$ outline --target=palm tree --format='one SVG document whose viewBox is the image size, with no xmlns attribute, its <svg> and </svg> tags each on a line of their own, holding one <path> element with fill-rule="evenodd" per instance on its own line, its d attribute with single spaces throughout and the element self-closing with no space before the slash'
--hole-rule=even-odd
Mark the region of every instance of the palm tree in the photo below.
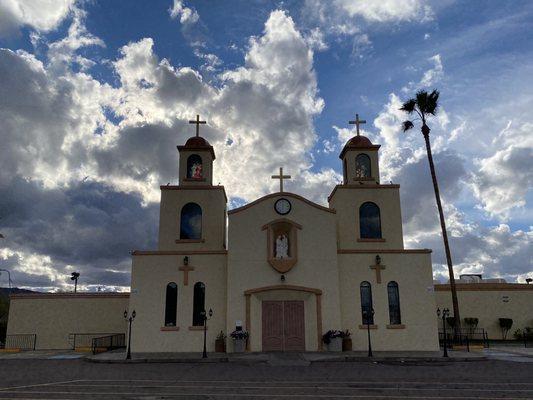
<svg viewBox="0 0 533 400">
<path fill-rule="evenodd" d="M 399 109 L 406 112 L 410 115 L 416 114 L 421 121 L 421 129 L 425 142 L 433 185 L 438 209 L 448 268 L 454 315 L 455 319 L 455 328 L 460 330 L 460 316 L 454 274 L 444 215 L 441 202 L 438 184 L 431 150 L 429 134 L 430 130 L 427 124 L 427 117 L 431 115 L 435 116 L 437 112 L 439 93 L 436 89 L 429 94 L 423 90 L 419 90 L 416 94 L 415 98 L 410 99 Z M 407 120 L 403 122 L 403 131 L 405 132 L 415 126 L 411 120 Z"/>
<path fill-rule="evenodd" d="M 76 294 L 77 289 L 78 277 L 79 279 L 80 273 L 78 272 L 73 272 L 71 273 L 71 277 L 70 279 L 75 282 L 74 294 L 75 292 Z"/>
</svg>

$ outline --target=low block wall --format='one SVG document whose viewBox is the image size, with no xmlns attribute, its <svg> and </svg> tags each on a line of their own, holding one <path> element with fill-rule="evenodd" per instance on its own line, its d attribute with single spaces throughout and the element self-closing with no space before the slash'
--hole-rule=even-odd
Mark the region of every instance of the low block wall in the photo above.
<svg viewBox="0 0 533 400">
<path fill-rule="evenodd" d="M 35 344 L 35 350 L 62 349 L 73 349 L 73 334 L 83 334 L 79 337 L 86 341 L 87 335 L 99 336 L 101 334 L 126 333 L 126 323 L 123 317 L 124 310 L 128 308 L 129 293 L 64 293 L 60 294 L 22 294 L 12 295 L 11 299 L 7 331 L 7 335 L 36 335 Z"/>
</svg>

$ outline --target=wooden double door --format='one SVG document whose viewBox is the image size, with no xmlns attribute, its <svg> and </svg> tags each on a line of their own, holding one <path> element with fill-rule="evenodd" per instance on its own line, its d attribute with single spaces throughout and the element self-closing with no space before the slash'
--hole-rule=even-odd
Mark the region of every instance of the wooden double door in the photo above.
<svg viewBox="0 0 533 400">
<path fill-rule="evenodd" d="M 305 351 L 305 331 L 304 308 L 304 301 L 262 301 L 262 347 L 263 351 Z"/>
</svg>

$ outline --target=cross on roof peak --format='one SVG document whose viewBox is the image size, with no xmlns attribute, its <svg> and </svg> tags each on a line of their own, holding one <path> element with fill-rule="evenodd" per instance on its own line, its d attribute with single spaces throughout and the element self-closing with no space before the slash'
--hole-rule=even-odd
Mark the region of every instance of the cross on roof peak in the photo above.
<svg viewBox="0 0 533 400">
<path fill-rule="evenodd" d="M 356 119 L 352 121 L 349 121 L 349 124 L 355 124 L 356 126 L 356 131 L 358 137 L 360 134 L 360 125 L 365 124 L 366 122 L 366 120 L 360 120 L 359 118 L 359 114 L 356 114 Z"/>
<path fill-rule="evenodd" d="M 206 121 L 202 121 L 201 122 L 200 117 L 197 113 L 196 118 L 196 120 L 189 120 L 189 124 L 196 124 L 196 137 L 199 137 L 199 128 L 200 124 L 206 124 Z"/>
<path fill-rule="evenodd" d="M 291 176 L 289 175 L 283 175 L 283 167 L 280 167 L 279 171 L 279 175 L 272 175 L 271 178 L 274 179 L 279 179 L 280 181 L 280 192 L 283 192 L 283 179 L 291 179 Z"/>
</svg>

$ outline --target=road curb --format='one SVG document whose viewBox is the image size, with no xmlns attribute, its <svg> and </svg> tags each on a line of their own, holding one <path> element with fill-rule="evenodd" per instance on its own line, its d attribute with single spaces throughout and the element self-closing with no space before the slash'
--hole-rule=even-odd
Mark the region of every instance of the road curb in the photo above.
<svg viewBox="0 0 533 400">
<path fill-rule="evenodd" d="M 448 363 L 459 362 L 465 362 L 486 361 L 488 357 L 452 357 L 448 358 L 422 357 L 413 358 L 397 357 L 355 357 L 345 356 L 347 357 L 313 360 L 304 360 L 311 364 L 330 363 L 344 363 L 348 362 L 355 363 L 359 362 L 364 363 L 373 362 L 378 363 L 382 362 L 411 363 L 439 363 L 444 362 Z M 263 359 L 258 360 L 248 359 L 242 359 L 227 357 L 200 359 L 183 358 L 153 359 L 133 359 L 129 360 L 121 359 L 111 360 L 113 359 L 101 359 L 86 357 L 85 360 L 92 363 L 115 364 L 132 364 L 155 363 L 177 363 L 200 364 L 228 363 L 246 365 L 269 364 L 269 360 Z"/>
<path fill-rule="evenodd" d="M 322 363 L 345 362 L 389 362 L 412 363 L 429 362 L 427 363 L 448 362 L 464 362 L 485 361 L 489 359 L 485 356 L 479 357 L 447 357 L 449 358 L 441 357 L 440 358 L 434 357 L 364 357 L 352 357 L 348 356 L 343 358 L 335 358 L 309 361 L 312 363 Z"/>
<path fill-rule="evenodd" d="M 88 357 L 83 360 L 91 363 L 114 364 L 137 364 L 160 363 L 206 364 L 222 363 L 226 363 L 246 365 L 263 364 L 267 363 L 267 360 L 255 360 L 237 359 L 233 359 L 226 357 L 219 358 L 195 359 L 188 358 L 160 359 L 133 359 L 129 360 L 121 359 L 117 360 L 105 359 L 97 359 Z"/>
</svg>

